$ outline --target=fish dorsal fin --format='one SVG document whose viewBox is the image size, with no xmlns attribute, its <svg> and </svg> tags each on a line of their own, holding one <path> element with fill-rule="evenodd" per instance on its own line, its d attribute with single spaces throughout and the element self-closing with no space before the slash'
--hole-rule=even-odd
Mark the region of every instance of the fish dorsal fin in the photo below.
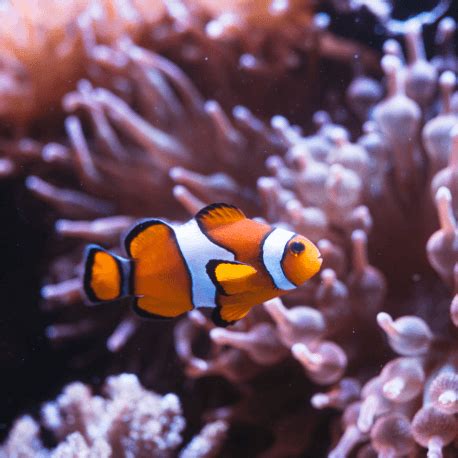
<svg viewBox="0 0 458 458">
<path fill-rule="evenodd" d="M 247 264 L 230 261 L 210 261 L 207 265 L 207 271 L 223 295 L 232 295 L 245 292 L 250 289 L 253 277 L 258 272 L 255 268 Z"/>
<path fill-rule="evenodd" d="M 245 214 L 238 208 L 232 205 L 221 203 L 215 203 L 203 208 L 195 215 L 195 219 L 207 229 L 215 228 L 224 225 L 233 223 L 247 218 Z"/>
<path fill-rule="evenodd" d="M 135 226 L 131 230 L 126 237 L 124 242 L 126 251 L 129 256 L 133 258 L 138 258 L 143 254 L 148 252 L 155 247 L 161 246 L 166 238 L 173 236 L 173 229 L 166 223 L 157 219 L 148 219 L 140 222 Z"/>
</svg>

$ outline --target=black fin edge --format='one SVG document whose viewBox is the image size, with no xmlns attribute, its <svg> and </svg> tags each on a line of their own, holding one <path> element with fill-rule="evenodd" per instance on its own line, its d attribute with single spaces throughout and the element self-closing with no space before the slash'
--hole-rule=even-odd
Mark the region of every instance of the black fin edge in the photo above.
<svg viewBox="0 0 458 458">
<path fill-rule="evenodd" d="M 206 265 L 206 270 L 207 274 L 212 281 L 216 288 L 218 293 L 225 296 L 229 296 L 228 295 L 222 286 L 218 281 L 216 277 L 216 267 L 223 261 L 215 260 L 210 260 Z"/>
<path fill-rule="evenodd" d="M 86 246 L 84 254 L 84 264 L 83 287 L 85 293 L 90 302 L 97 303 L 115 301 L 121 297 L 123 293 L 123 287 L 125 280 L 125 273 L 122 266 L 121 260 L 115 255 L 114 255 L 107 250 L 100 246 L 95 244 L 91 244 Z M 98 252 L 104 252 L 113 257 L 116 262 L 120 276 L 121 283 L 120 290 L 120 294 L 116 297 L 107 301 L 99 298 L 97 296 L 90 285 L 92 269 L 95 255 Z"/>
<path fill-rule="evenodd" d="M 232 325 L 236 323 L 236 321 L 228 321 L 224 320 L 221 316 L 221 307 L 219 306 L 214 309 L 213 309 L 212 313 L 211 318 L 213 322 L 216 326 L 225 328 Z"/>
<path fill-rule="evenodd" d="M 225 291 L 223 286 L 219 282 L 216 277 L 216 267 L 220 264 L 244 265 L 248 265 L 237 261 L 217 260 L 210 260 L 206 266 L 206 270 L 208 275 L 214 284 L 217 290 L 221 295 L 227 296 L 231 295 Z"/>
<path fill-rule="evenodd" d="M 158 219 L 144 219 L 137 222 L 127 234 L 124 239 L 124 245 L 125 251 L 130 258 L 132 258 L 131 252 L 130 250 L 130 246 L 134 238 L 142 232 L 148 228 L 152 226 L 161 224 L 167 226 L 171 230 L 170 225 L 163 221 Z"/>
<path fill-rule="evenodd" d="M 159 315 L 150 313 L 139 307 L 137 302 L 138 298 L 134 298 L 131 305 L 132 310 L 141 318 L 153 321 L 169 321 L 175 318 L 176 317 L 166 317 Z"/>
<path fill-rule="evenodd" d="M 206 216 L 214 210 L 228 208 L 237 210 L 239 212 L 246 218 L 246 216 L 240 208 L 234 205 L 220 202 L 218 203 L 214 203 L 207 206 L 203 208 L 196 213 L 194 217 L 196 220 L 200 220 L 202 218 Z"/>
</svg>

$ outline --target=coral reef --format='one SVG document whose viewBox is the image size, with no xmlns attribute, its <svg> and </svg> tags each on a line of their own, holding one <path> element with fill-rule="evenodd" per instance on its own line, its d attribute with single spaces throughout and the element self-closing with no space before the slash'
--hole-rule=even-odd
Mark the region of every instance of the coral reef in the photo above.
<svg viewBox="0 0 458 458">
<path fill-rule="evenodd" d="M 134 374 L 122 374 L 109 377 L 102 388 L 103 396 L 93 394 L 88 386 L 78 382 L 67 385 L 55 401 L 49 402 L 41 407 L 40 422 L 27 415 L 17 419 L 5 442 L 0 448 L 0 457 L 9 458 L 47 457 L 62 458 L 71 456 L 80 457 L 163 457 L 176 456 L 176 450 L 182 445 L 183 439 L 182 434 L 186 425 L 178 398 L 171 393 L 162 397 L 142 387 Z M 215 421 L 204 426 L 201 432 L 197 435 L 180 451 L 179 456 L 183 458 L 211 458 L 217 455 L 226 436 L 228 425 L 223 421 Z M 51 441 L 57 445 L 52 448 L 45 447 L 44 443 Z"/>
<path fill-rule="evenodd" d="M 67 456 L 110 457 L 135 457 L 152 456 L 169 457 L 182 441 L 181 433 L 185 427 L 185 423 L 178 398 L 171 393 L 162 397 L 143 388 L 134 374 L 124 374 L 108 378 L 103 388 L 105 396 L 93 395 L 87 386 L 79 382 L 69 384 L 55 400 L 44 405 L 41 410 L 41 425 L 51 434 L 54 441 L 59 444 L 54 450 L 47 450 L 40 439 L 40 425 L 28 415 L 17 420 L 6 442 L 0 450 L 0 456 L 9 457 L 29 457 L 42 456 L 63 457 Z"/>
<path fill-rule="evenodd" d="M 47 204 L 58 235 L 44 279 L 43 307 L 52 322 L 46 334 L 56 347 L 79 345 L 70 364 L 85 367 L 105 361 L 111 372 L 129 371 L 138 374 L 145 385 L 161 391 L 178 391 L 187 412 L 191 435 L 207 425 L 179 452 L 181 457 L 227 455 L 333 457 L 456 456 L 457 450 L 458 376 L 458 226 L 458 98 L 455 90 L 458 61 L 454 46 L 456 25 L 452 18 L 443 18 L 437 26 L 435 57 L 427 59 L 421 25 L 433 21 L 447 2 L 440 2 L 431 16 L 392 22 L 388 1 L 371 4 L 386 29 L 402 31 L 406 53 L 397 39 L 386 40 L 379 68 L 375 52 L 326 32 L 327 15 L 313 15 L 311 1 L 232 1 L 222 6 L 202 0 L 191 7 L 180 1 L 166 1 L 151 15 L 118 16 L 125 10 L 106 0 L 96 12 L 88 2 L 75 2 L 75 10 L 56 25 L 56 37 L 36 48 L 30 47 L 32 59 L 15 59 L 26 79 L 14 79 L 8 66 L 4 114 L 15 114 L 2 142 L 1 175 L 25 174 L 28 191 Z M 215 328 L 203 313 L 195 311 L 176 323 L 152 323 L 133 316 L 124 303 L 90 307 L 83 305 L 80 261 L 83 244 L 91 240 L 118 251 L 120 237 L 138 217 L 157 215 L 180 221 L 211 201 L 225 201 L 241 206 L 248 214 L 304 234 L 318 244 L 325 262 L 320 276 L 287 296 L 258 306 L 245 319 L 228 329 Z M 134 376 L 122 375 L 107 382 L 108 401 L 92 395 L 85 385 L 73 384 L 42 410 L 42 425 L 52 433 L 57 449 L 43 449 L 37 423 L 28 416 L 18 420 L 4 446 L 3 454 L 66 456 L 78 449 L 81 456 L 176 453 L 184 425 L 176 400 L 172 409 L 177 428 L 143 440 L 158 424 L 163 401 L 141 388 Z M 63 44 L 62 30 L 73 30 L 68 21 L 77 24 L 74 41 L 58 56 L 72 55 L 63 87 L 51 79 L 55 92 L 43 87 L 27 66 L 44 48 Z M 36 107 L 56 105 L 61 99 L 64 113 L 57 113 L 54 127 L 35 133 L 29 124 L 42 121 Z M 322 59 L 332 60 L 328 72 L 345 67 L 337 87 L 331 88 L 318 76 Z M 54 95 L 45 101 L 29 94 Z M 27 92 L 28 105 L 17 102 Z M 342 63 L 356 55 L 352 66 Z"/>
</svg>

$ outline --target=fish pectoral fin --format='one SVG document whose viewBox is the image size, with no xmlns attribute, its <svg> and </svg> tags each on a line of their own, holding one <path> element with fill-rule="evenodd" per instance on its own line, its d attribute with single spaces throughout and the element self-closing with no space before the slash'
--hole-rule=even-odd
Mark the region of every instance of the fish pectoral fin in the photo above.
<svg viewBox="0 0 458 458">
<path fill-rule="evenodd" d="M 172 304 L 170 303 L 166 303 L 158 299 L 147 296 L 139 297 L 134 299 L 133 309 L 141 317 L 152 319 L 172 319 L 189 311 L 193 308 L 177 303 Z"/>
<path fill-rule="evenodd" d="M 173 230 L 167 223 L 157 219 L 148 219 L 140 222 L 132 228 L 126 237 L 124 243 L 127 254 L 132 258 L 139 258 L 152 250 L 160 248 L 169 237 L 174 237 Z"/>
<path fill-rule="evenodd" d="M 215 203 L 203 208 L 195 215 L 195 219 L 208 230 L 224 225 L 236 222 L 247 218 L 245 214 L 238 208 L 232 205 L 221 203 Z"/>
<path fill-rule="evenodd" d="M 229 305 L 225 305 L 218 307 L 214 309 L 212 315 L 212 319 L 215 325 L 222 327 L 226 327 L 245 317 L 248 313 L 252 307 L 251 305 L 241 304 L 233 304 Z"/>
<path fill-rule="evenodd" d="M 214 282 L 220 290 L 221 293 L 225 295 L 232 295 L 245 292 L 253 288 L 252 284 L 254 276 L 257 274 L 257 270 L 253 267 L 247 264 L 237 262 L 225 261 L 210 261 L 207 265 L 207 271 Z"/>
</svg>

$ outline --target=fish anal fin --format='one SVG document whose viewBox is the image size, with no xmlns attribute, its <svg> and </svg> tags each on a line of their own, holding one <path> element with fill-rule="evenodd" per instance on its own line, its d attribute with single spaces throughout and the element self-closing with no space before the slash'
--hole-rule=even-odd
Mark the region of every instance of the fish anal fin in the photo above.
<svg viewBox="0 0 458 458">
<path fill-rule="evenodd" d="M 252 288 L 253 278 L 257 273 L 257 270 L 253 267 L 247 264 L 237 262 L 225 261 L 210 261 L 207 265 L 207 272 L 220 290 L 221 293 L 225 295 L 232 295 L 245 292 Z"/>
<path fill-rule="evenodd" d="M 129 256 L 133 258 L 138 258 L 156 248 L 162 246 L 164 242 L 173 236 L 173 229 L 166 223 L 160 220 L 154 219 L 148 219 L 140 222 L 135 226 L 131 230 L 126 237 L 124 242 L 126 251 Z"/>
<path fill-rule="evenodd" d="M 133 307 L 135 312 L 142 317 L 154 319 L 172 319 L 189 311 L 193 308 L 178 303 L 172 304 L 163 302 L 158 299 L 146 296 L 136 298 Z"/>
<path fill-rule="evenodd" d="M 252 307 L 251 305 L 241 304 L 233 304 L 227 305 L 220 306 L 214 309 L 212 315 L 212 319 L 215 325 L 222 327 L 226 327 L 233 324 L 237 321 L 245 317 L 248 313 Z"/>
<path fill-rule="evenodd" d="M 220 226 L 233 223 L 247 218 L 245 214 L 238 208 L 232 205 L 221 203 L 215 203 L 203 208 L 195 215 L 195 219 L 208 230 L 210 230 Z"/>
</svg>

